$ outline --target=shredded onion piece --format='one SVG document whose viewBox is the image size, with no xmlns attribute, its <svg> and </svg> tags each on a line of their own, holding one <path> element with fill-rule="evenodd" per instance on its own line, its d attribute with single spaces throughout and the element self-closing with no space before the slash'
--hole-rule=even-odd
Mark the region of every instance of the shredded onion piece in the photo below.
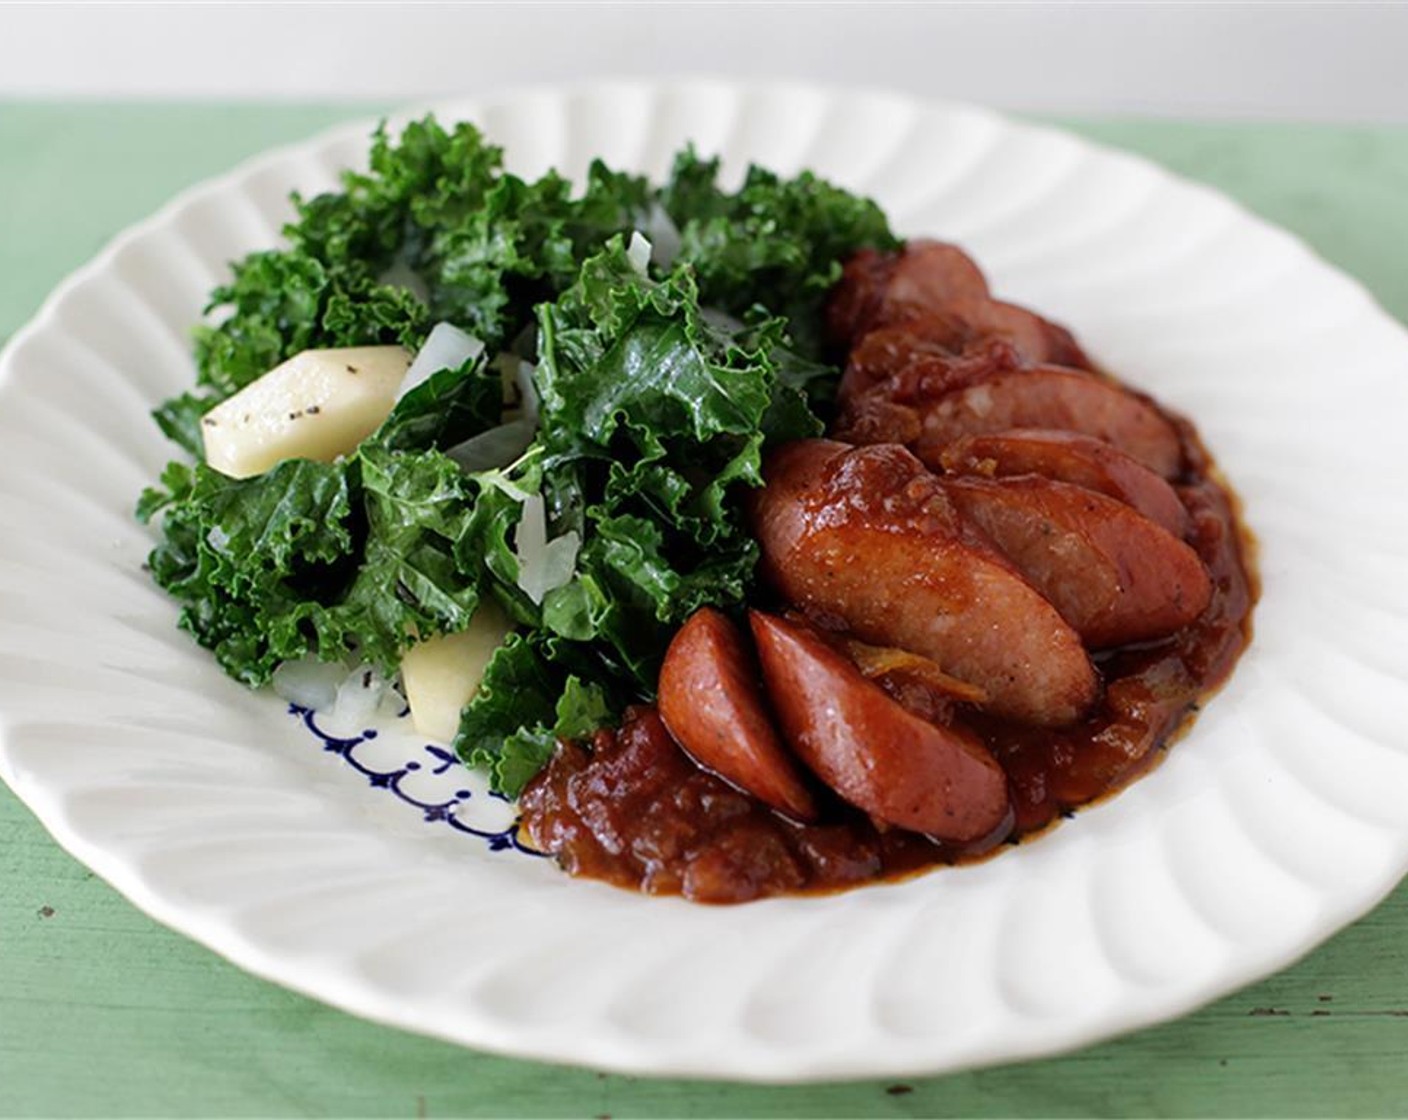
<svg viewBox="0 0 1408 1120">
<path fill-rule="evenodd" d="M 496 364 L 513 383 L 517 392 L 517 407 L 507 414 L 513 418 L 502 424 L 478 434 L 446 450 L 446 454 L 467 471 L 478 472 L 506 467 L 522 456 L 532 443 L 538 427 L 539 398 L 533 379 L 535 366 L 506 351 L 496 359 Z"/>
<path fill-rule="evenodd" d="M 575 572 L 575 566 L 581 543 L 577 531 L 570 531 L 552 540 L 547 540 L 545 506 L 542 496 L 534 493 L 524 500 L 522 517 L 515 531 L 515 551 L 519 564 L 518 585 L 535 605 L 541 605 L 547 593 L 570 582 Z"/>
<path fill-rule="evenodd" d="M 574 529 L 569 531 L 549 541 L 545 547 L 543 569 L 543 595 L 570 582 L 575 575 L 577 558 L 581 548 L 580 536 Z"/>
<path fill-rule="evenodd" d="M 651 259 L 663 269 L 669 269 L 678 255 L 681 245 L 681 234 L 670 215 L 658 202 L 653 202 L 647 215 L 644 232 L 651 244 Z"/>
<path fill-rule="evenodd" d="M 376 713 L 377 721 L 383 723 L 400 718 L 408 713 L 408 704 L 401 687 L 399 675 L 393 682 L 389 682 L 384 690 Z"/>
<path fill-rule="evenodd" d="M 285 700 L 316 712 L 322 712 L 332 707 L 337 698 L 340 686 L 347 680 L 348 670 L 346 664 L 323 662 L 309 656 L 295 661 L 282 662 L 273 672 L 271 683 L 274 692 Z"/>
<path fill-rule="evenodd" d="M 536 427 L 540 400 L 534 379 L 536 367 L 527 361 L 519 360 L 514 371 L 514 381 L 519 393 L 520 404 L 519 409 L 521 418 L 530 422 Z"/>
<path fill-rule="evenodd" d="M 978 686 L 946 673 L 940 665 L 928 658 L 902 649 L 869 645 L 855 640 L 847 640 L 846 648 L 862 674 L 871 679 L 890 677 L 916 681 L 937 693 L 961 701 L 977 704 L 984 704 L 989 700 L 986 691 Z"/>
<path fill-rule="evenodd" d="M 652 255 L 652 244 L 640 231 L 633 231 L 626 249 L 626 254 L 632 265 L 639 274 L 643 276 L 648 275 L 648 268 Z"/>
<path fill-rule="evenodd" d="M 335 701 L 322 720 L 324 729 L 334 734 L 354 734 L 367 728 L 374 723 L 390 683 L 370 666 L 360 665 L 347 674 L 337 689 Z"/>
<path fill-rule="evenodd" d="M 505 467 L 520 457 L 532 443 L 536 430 L 536 420 L 520 419 L 484 431 L 446 450 L 446 454 L 466 471 L 476 472 Z"/>
<path fill-rule="evenodd" d="M 482 341 L 447 322 L 441 322 L 434 327 L 408 369 L 398 392 L 398 400 L 441 370 L 457 368 L 484 351 L 484 345 Z"/>
</svg>

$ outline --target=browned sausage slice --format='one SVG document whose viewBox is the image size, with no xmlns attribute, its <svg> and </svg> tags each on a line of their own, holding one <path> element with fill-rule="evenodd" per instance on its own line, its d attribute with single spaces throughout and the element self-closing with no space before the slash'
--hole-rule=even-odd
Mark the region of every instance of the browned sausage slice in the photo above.
<svg viewBox="0 0 1408 1120">
<path fill-rule="evenodd" d="M 954 350 L 965 352 L 995 338 L 1010 343 L 1027 363 L 1060 365 L 1084 369 L 1090 368 L 1089 361 L 1069 331 L 1065 328 L 1024 307 L 991 298 L 969 296 L 950 300 L 932 308 L 938 313 L 927 333 L 931 341 L 941 342 Z M 947 335 L 940 335 L 934 330 L 942 324 L 948 324 Z M 881 322 L 904 323 L 899 318 Z"/>
<path fill-rule="evenodd" d="M 1013 429 L 993 434 L 963 437 L 945 447 L 939 458 L 944 469 L 952 473 L 990 477 L 1034 474 L 1094 490 L 1126 503 L 1180 539 L 1185 537 L 1189 522 L 1188 513 L 1172 487 L 1153 471 L 1107 442 L 1074 432 L 1046 429 Z"/>
<path fill-rule="evenodd" d="M 909 445 L 918 440 L 923 432 L 921 409 L 897 401 L 884 384 L 863 392 L 847 394 L 838 399 L 838 412 L 829 432 L 838 440 L 857 445 L 883 443 Z"/>
<path fill-rule="evenodd" d="M 1155 407 L 1129 391 L 1089 374 L 1057 367 L 1040 367 L 996 376 L 942 397 L 922 411 L 923 434 L 913 448 L 922 460 L 938 467 L 945 448 L 964 436 L 992 433 L 1013 428 L 1063 429 L 1089 435 L 1114 445 L 1165 478 L 1175 477 L 1182 468 L 1182 452 L 1177 430 Z"/>
<path fill-rule="evenodd" d="M 1090 490 L 1035 476 L 1021 476 L 1006 479 L 952 478 L 942 483 L 963 515 L 973 520 L 1093 648 L 1162 638 L 1199 617 L 1211 598 L 1211 580 L 1196 552 L 1126 504 Z"/>
<path fill-rule="evenodd" d="M 942 340 L 953 333 L 946 316 L 939 312 L 899 325 L 879 328 L 866 334 L 851 351 L 837 391 L 842 402 L 850 395 L 881 387 L 895 398 L 907 402 L 926 401 L 999 373 L 1012 371 L 1025 364 L 1013 344 L 995 337 L 958 352 Z"/>
<path fill-rule="evenodd" d="M 842 277 L 831 294 L 827 312 L 829 333 L 835 342 L 847 347 L 872 327 L 925 313 L 951 300 L 970 297 L 985 298 L 989 294 L 986 279 L 977 264 L 956 245 L 918 238 L 907 242 L 898 252 L 884 253 L 869 249 L 859 251 L 844 266 Z"/>
<path fill-rule="evenodd" d="M 781 743 L 769 717 L 749 650 L 738 628 L 722 613 L 707 607 L 696 611 L 676 634 L 667 651 L 659 676 L 658 705 L 661 717 L 676 740 L 697 762 L 747 792 L 798 821 L 811 822 L 818 817 L 816 804 L 794 762 Z"/>
<path fill-rule="evenodd" d="M 989 711 L 1031 723 L 1056 726 L 1077 720 L 1097 697 L 1098 680 L 1078 635 L 1056 610 L 960 517 L 939 480 L 902 447 L 885 444 L 859 448 L 824 440 L 805 440 L 782 445 L 764 462 L 765 486 L 752 497 L 752 523 L 762 551 L 762 571 L 783 597 L 815 617 L 834 619 L 864 642 L 910 650 L 936 662 L 944 671 L 983 690 Z"/>
<path fill-rule="evenodd" d="M 931 724 L 906 711 L 817 635 L 780 619 L 752 611 L 750 618 L 765 680 L 786 739 L 808 767 L 841 796 L 881 821 L 943 840 L 972 843 L 1011 828 L 1012 814 L 1005 772 L 975 736 L 965 731 Z"/>
</svg>

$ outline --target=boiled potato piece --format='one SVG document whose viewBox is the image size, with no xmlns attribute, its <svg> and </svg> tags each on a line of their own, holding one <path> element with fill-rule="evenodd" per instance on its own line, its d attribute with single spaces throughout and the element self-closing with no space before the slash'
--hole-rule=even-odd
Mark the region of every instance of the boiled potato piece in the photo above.
<svg viewBox="0 0 1408 1120">
<path fill-rule="evenodd" d="M 285 459 L 298 458 L 329 461 L 354 450 L 361 441 L 377 429 L 391 411 L 412 358 L 401 346 L 378 346 L 304 351 L 284 362 L 211 410 L 201 420 L 207 464 L 229 477 L 244 478 L 260 474 Z"/>
<path fill-rule="evenodd" d="M 401 668 L 402 683 L 415 729 L 425 736 L 448 744 L 458 731 L 461 710 L 477 690 L 486 665 L 512 628 L 511 622 L 496 603 L 485 599 L 480 604 L 466 630 L 454 634 L 435 636 L 413 646 L 403 657 Z"/>
</svg>

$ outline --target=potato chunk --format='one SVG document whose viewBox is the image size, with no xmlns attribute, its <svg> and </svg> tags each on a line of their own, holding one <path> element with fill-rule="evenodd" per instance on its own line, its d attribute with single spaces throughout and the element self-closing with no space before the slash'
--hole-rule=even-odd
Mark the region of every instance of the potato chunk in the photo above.
<svg viewBox="0 0 1408 1120">
<path fill-rule="evenodd" d="M 499 606 L 490 599 L 480 602 L 467 630 L 454 634 L 436 636 L 419 643 L 405 653 L 401 666 L 402 685 L 410 708 L 413 725 L 420 734 L 448 744 L 458 731 L 461 710 L 476 693 L 486 665 L 512 628 L 511 622 Z"/>
<path fill-rule="evenodd" d="M 328 462 L 355 449 L 390 413 L 412 358 L 400 345 L 303 351 L 256 380 L 206 414 L 201 421 L 206 457 L 209 466 L 232 478 L 245 478 L 260 474 L 282 461 L 296 457 Z"/>
</svg>

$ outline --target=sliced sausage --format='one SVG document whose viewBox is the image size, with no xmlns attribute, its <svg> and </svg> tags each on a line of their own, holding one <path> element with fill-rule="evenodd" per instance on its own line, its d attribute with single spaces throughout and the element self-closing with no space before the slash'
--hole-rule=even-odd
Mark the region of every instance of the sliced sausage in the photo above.
<svg viewBox="0 0 1408 1120">
<path fill-rule="evenodd" d="M 993 434 L 963 437 L 945 447 L 939 458 L 944 469 L 950 473 L 994 477 L 1034 474 L 1094 490 L 1126 503 L 1180 539 L 1185 537 L 1189 522 L 1187 511 L 1172 487 L 1150 469 L 1109 443 L 1075 432 L 1045 429 L 1013 429 Z"/>
<path fill-rule="evenodd" d="M 847 394 L 838 399 L 838 411 L 830 433 L 838 440 L 857 445 L 874 444 L 892 444 L 910 445 L 919 440 L 923 433 L 922 413 L 920 408 L 897 401 L 885 385 L 878 385 L 865 392 Z"/>
<path fill-rule="evenodd" d="M 931 342 L 943 344 L 956 351 L 966 352 L 990 340 L 1002 340 L 1014 347 L 1023 360 L 1030 364 L 1052 364 L 1084 369 L 1090 369 L 1090 362 L 1068 330 L 1024 307 L 991 298 L 970 296 L 954 299 L 931 306 L 925 333 Z M 907 318 L 877 319 L 876 325 L 902 325 L 920 313 L 912 309 Z"/>
<path fill-rule="evenodd" d="M 1020 476 L 1006 479 L 952 478 L 942 484 L 964 516 L 974 521 L 1089 645 L 1097 648 L 1162 638 L 1196 619 L 1208 605 L 1212 589 L 1207 570 L 1193 549 L 1124 503 L 1084 488 L 1036 476 Z"/>
<path fill-rule="evenodd" d="M 1099 688 L 1096 675 L 1078 635 L 1056 610 L 961 518 L 940 481 L 903 447 L 884 445 L 855 448 L 823 439 L 783 444 L 764 462 L 765 486 L 752 496 L 752 524 L 761 548 L 761 571 L 786 600 L 818 618 L 835 620 L 864 642 L 910 650 L 936 662 L 944 671 L 983 690 L 989 711 L 1032 723 L 1056 726 L 1074 721 L 1093 703 Z"/>
<path fill-rule="evenodd" d="M 1013 344 L 995 337 L 959 352 L 941 340 L 951 332 L 942 311 L 900 325 L 883 327 L 867 333 L 851 351 L 838 388 L 838 397 L 843 403 L 848 396 L 880 388 L 898 400 L 909 402 L 925 401 L 999 373 L 1015 370 L 1024 363 Z"/>
<path fill-rule="evenodd" d="M 954 299 L 988 296 L 988 286 L 982 271 L 968 255 L 952 244 L 916 238 L 895 252 L 883 253 L 869 249 L 862 250 L 849 259 L 830 298 L 827 311 L 829 334 L 838 345 L 849 346 L 870 328 L 882 323 L 898 321 L 925 312 Z"/>
<path fill-rule="evenodd" d="M 910 444 L 922 435 L 922 408 L 930 401 L 944 394 L 1020 368 L 1021 360 L 1013 346 L 995 339 L 963 354 L 956 354 L 908 329 L 921 323 L 870 332 L 853 352 L 838 388 L 837 411 L 831 434 L 838 440 L 858 444 L 889 442 Z"/>
<path fill-rule="evenodd" d="M 940 398 L 921 412 L 922 433 L 913 450 L 922 460 L 936 467 L 941 466 L 943 451 L 961 437 L 1019 428 L 1063 429 L 1089 435 L 1113 445 L 1165 478 L 1177 477 L 1182 467 L 1182 452 L 1177 430 L 1154 406 L 1135 394 L 1092 375 L 1052 366 L 1001 374 Z"/>
<path fill-rule="evenodd" d="M 817 806 L 794 762 L 781 743 L 769 717 L 751 655 L 740 631 L 724 614 L 707 607 L 696 611 L 677 632 L 667 651 L 659 676 L 658 709 L 673 738 L 699 763 L 736 786 L 796 820 L 810 822 L 818 818 Z"/>
<path fill-rule="evenodd" d="M 786 739 L 806 765 L 842 797 L 883 822 L 948 841 L 973 842 L 1010 829 L 1013 820 L 1006 775 L 997 761 L 970 732 L 929 723 L 905 710 L 816 634 L 775 617 L 754 612 L 749 615 L 764 677 Z"/>
</svg>

